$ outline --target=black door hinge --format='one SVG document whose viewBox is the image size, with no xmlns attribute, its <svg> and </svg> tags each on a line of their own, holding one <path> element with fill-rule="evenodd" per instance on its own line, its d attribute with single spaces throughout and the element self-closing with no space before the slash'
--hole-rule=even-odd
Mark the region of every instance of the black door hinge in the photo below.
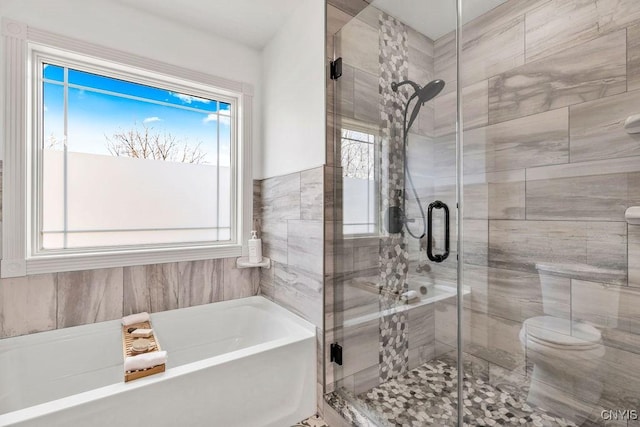
<svg viewBox="0 0 640 427">
<path fill-rule="evenodd" d="M 332 80 L 336 80 L 342 76 L 342 59 L 343 58 L 339 57 L 332 61 L 330 63 L 330 77 Z"/>
<path fill-rule="evenodd" d="M 330 361 L 342 366 L 343 363 L 342 358 L 342 347 L 338 344 L 333 342 L 330 346 Z"/>
</svg>

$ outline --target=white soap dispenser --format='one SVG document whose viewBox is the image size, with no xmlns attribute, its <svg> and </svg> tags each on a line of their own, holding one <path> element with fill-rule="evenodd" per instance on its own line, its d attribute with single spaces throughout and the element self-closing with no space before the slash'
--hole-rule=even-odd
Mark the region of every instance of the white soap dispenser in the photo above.
<svg viewBox="0 0 640 427">
<path fill-rule="evenodd" d="M 249 262 L 253 264 L 259 264 L 262 260 L 262 255 L 261 240 L 257 236 L 257 231 L 252 230 L 252 235 L 248 242 Z"/>
</svg>

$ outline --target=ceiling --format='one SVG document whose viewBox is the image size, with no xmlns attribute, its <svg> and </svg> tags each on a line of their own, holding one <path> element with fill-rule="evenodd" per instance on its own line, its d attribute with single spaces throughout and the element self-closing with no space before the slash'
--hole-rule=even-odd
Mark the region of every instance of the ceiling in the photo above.
<svg viewBox="0 0 640 427">
<path fill-rule="evenodd" d="M 276 33 L 295 9 L 299 0 L 183 0 L 179 1 L 171 0 L 115 0 L 120 3 L 132 8 L 193 28 L 241 43 L 257 50 L 261 50 Z"/>
<path fill-rule="evenodd" d="M 372 0 L 371 4 L 397 18 L 419 32 L 434 40 L 455 29 L 456 21 L 456 0 Z M 463 0 L 463 22 L 466 23 L 499 5 L 507 0 Z"/>
</svg>

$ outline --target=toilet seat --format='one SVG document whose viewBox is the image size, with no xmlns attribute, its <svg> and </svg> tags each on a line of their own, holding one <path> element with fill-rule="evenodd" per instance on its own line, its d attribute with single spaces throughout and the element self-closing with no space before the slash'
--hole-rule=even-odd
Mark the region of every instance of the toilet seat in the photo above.
<svg viewBox="0 0 640 427">
<path fill-rule="evenodd" d="M 560 348 L 568 350 L 586 350 L 596 348 L 601 346 L 601 332 L 596 328 L 586 323 L 578 321 L 572 321 L 550 316 L 538 316 L 526 320 L 523 325 L 520 335 L 521 340 L 524 344 L 527 340 L 530 342 L 554 348 Z"/>
</svg>

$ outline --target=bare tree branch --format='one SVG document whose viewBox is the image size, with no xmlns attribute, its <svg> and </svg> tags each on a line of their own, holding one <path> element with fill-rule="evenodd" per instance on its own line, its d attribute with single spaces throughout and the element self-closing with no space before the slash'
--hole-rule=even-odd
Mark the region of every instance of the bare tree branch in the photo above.
<svg viewBox="0 0 640 427">
<path fill-rule="evenodd" d="M 111 155 L 116 156 L 139 158 L 188 163 L 196 164 L 203 163 L 207 153 L 201 149 L 202 142 L 194 146 L 185 141 L 180 140 L 175 136 L 167 132 L 161 133 L 157 132 L 151 127 L 142 124 L 142 129 L 135 123 L 134 127 L 125 131 L 116 132 L 110 137 L 105 134 L 106 142 L 106 147 Z"/>
</svg>

